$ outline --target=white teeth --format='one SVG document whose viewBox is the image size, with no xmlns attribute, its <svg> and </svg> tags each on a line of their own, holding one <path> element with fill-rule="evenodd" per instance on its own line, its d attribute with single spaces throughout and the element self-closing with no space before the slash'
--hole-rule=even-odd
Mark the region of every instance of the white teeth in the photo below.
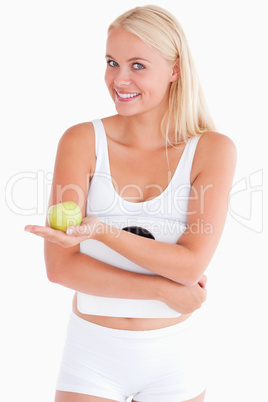
<svg viewBox="0 0 268 402">
<path fill-rule="evenodd" d="M 117 93 L 119 97 L 126 99 L 127 98 L 132 98 L 138 95 L 139 95 L 139 93 L 125 94 L 120 94 L 116 89 L 116 93 Z"/>
</svg>

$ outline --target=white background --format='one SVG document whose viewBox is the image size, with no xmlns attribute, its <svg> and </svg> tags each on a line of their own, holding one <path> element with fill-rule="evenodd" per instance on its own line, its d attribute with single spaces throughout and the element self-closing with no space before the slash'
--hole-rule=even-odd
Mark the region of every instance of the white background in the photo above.
<svg viewBox="0 0 268 402">
<path fill-rule="evenodd" d="M 48 282 L 45 271 L 42 240 L 23 231 L 25 224 L 43 224 L 57 144 L 62 134 L 70 125 L 113 114 L 114 108 L 104 83 L 106 30 L 110 22 L 121 13 L 137 5 L 146 5 L 147 1 L 101 1 L 71 0 L 11 1 L 1 3 L 0 14 L 1 60 L 0 88 L 1 104 L 1 219 L 2 254 L 1 273 L 1 379 L 0 398 L 9 401 L 47 402 L 52 401 L 72 298 L 72 291 Z M 267 146 L 267 40 L 268 36 L 265 1 L 213 0 L 153 0 L 154 4 L 164 7 L 176 15 L 184 29 L 197 65 L 203 88 L 219 131 L 231 137 L 238 148 L 238 161 L 225 231 L 217 251 L 207 271 L 209 296 L 206 306 L 210 348 L 207 355 L 209 379 L 206 402 L 267 401 L 267 328 L 267 246 L 267 227 L 264 223 L 265 182 L 267 175 L 267 158 L 265 154 Z"/>
</svg>

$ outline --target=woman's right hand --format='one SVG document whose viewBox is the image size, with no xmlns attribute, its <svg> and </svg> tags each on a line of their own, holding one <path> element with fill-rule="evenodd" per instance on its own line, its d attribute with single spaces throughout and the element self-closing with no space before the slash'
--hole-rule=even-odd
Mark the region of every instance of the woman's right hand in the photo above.
<svg viewBox="0 0 268 402">
<path fill-rule="evenodd" d="M 206 287 L 207 279 L 206 275 L 202 275 L 202 276 L 197 284 L 193 286 L 187 286 L 177 283 L 165 278 L 160 278 L 163 279 L 161 290 L 161 301 L 165 302 L 169 307 L 178 312 L 182 314 L 189 314 L 200 308 L 205 301 L 207 297 L 207 292 Z"/>
</svg>

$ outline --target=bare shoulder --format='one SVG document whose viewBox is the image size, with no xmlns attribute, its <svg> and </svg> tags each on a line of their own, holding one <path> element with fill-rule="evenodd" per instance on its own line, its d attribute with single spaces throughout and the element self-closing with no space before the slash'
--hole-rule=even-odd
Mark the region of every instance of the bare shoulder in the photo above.
<svg viewBox="0 0 268 402">
<path fill-rule="evenodd" d="M 76 163 L 76 166 L 83 164 L 87 171 L 94 171 L 95 161 L 96 160 L 95 153 L 95 138 L 94 127 L 91 122 L 85 122 L 72 126 L 66 130 L 60 139 L 58 146 L 58 152 L 67 162 L 68 158 L 72 163 Z"/>
<path fill-rule="evenodd" d="M 236 147 L 234 143 L 231 138 L 226 135 L 216 132 L 211 132 L 211 131 L 203 134 L 200 139 L 198 149 L 198 153 L 205 153 L 206 157 L 211 156 L 211 157 L 216 156 L 229 154 L 232 158 L 236 156 Z"/>
<path fill-rule="evenodd" d="M 68 128 L 61 137 L 59 144 L 64 143 L 68 144 L 73 145 L 77 147 L 81 146 L 82 144 L 95 142 L 94 135 L 94 128 L 92 123 L 90 122 L 86 122 L 78 124 L 77 124 Z"/>
<path fill-rule="evenodd" d="M 198 143 L 194 160 L 192 176 L 193 180 L 203 171 L 213 171 L 218 174 L 224 173 L 227 174 L 229 170 L 231 176 L 235 169 L 237 157 L 237 152 L 236 147 L 234 143 L 231 138 L 226 135 L 216 132 L 205 132 L 201 137 Z"/>
<path fill-rule="evenodd" d="M 234 143 L 231 138 L 226 135 L 216 132 L 206 132 L 201 136 L 197 149 L 197 157 L 204 163 L 209 165 L 216 162 L 217 160 L 223 162 L 225 161 L 231 163 L 236 161 L 236 147 Z"/>
</svg>

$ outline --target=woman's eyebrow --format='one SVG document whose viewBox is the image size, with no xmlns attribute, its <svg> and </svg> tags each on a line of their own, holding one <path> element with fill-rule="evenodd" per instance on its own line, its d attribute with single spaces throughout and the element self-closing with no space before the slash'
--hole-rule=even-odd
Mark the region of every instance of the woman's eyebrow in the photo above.
<svg viewBox="0 0 268 402">
<path fill-rule="evenodd" d="M 145 61 L 149 63 L 150 63 L 152 62 L 147 59 L 145 59 L 141 57 L 134 57 L 128 60 L 129 61 L 133 61 L 138 60 Z"/>
<path fill-rule="evenodd" d="M 130 59 L 126 61 L 129 61 L 127 62 L 138 60 L 145 61 L 149 63 L 150 63 L 152 62 L 147 59 L 145 59 L 141 57 L 134 57 Z M 107 53 L 105 57 L 108 58 L 114 59 L 114 57 L 108 54 Z"/>
</svg>

